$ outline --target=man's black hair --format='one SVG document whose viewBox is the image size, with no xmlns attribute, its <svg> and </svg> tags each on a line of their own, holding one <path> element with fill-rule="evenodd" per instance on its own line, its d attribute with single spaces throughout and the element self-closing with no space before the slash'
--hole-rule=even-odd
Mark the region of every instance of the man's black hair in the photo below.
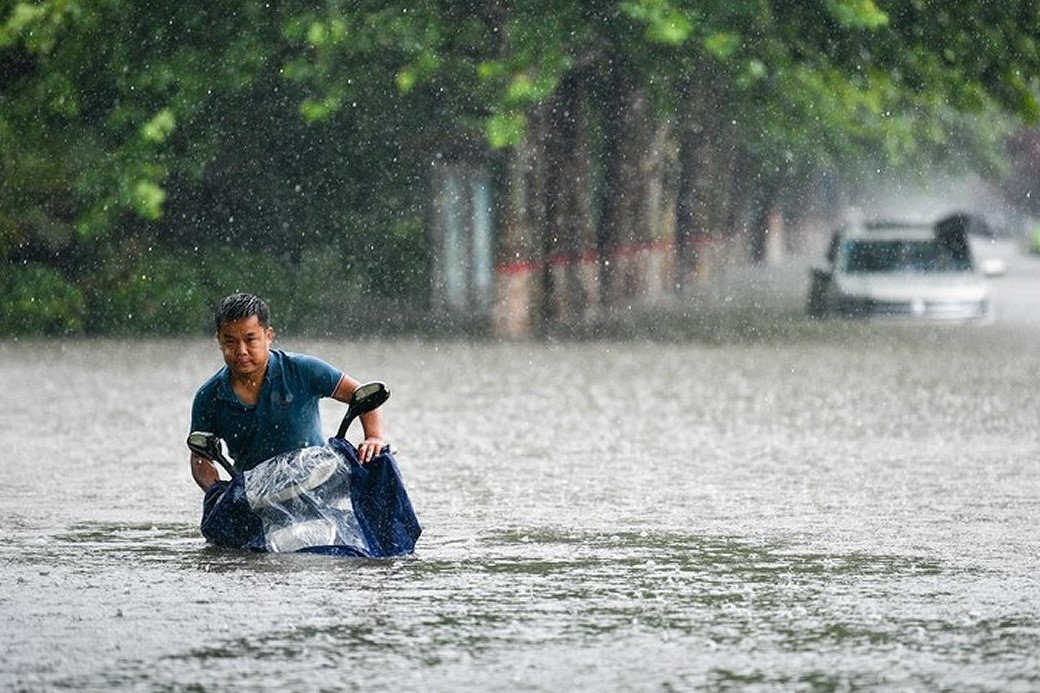
<svg viewBox="0 0 1040 693">
<path fill-rule="evenodd" d="M 252 316 L 256 316 L 261 326 L 266 330 L 270 325 L 270 312 L 266 303 L 254 294 L 238 293 L 226 297 L 220 301 L 215 312 L 215 323 L 217 332 L 228 323 Z"/>
</svg>

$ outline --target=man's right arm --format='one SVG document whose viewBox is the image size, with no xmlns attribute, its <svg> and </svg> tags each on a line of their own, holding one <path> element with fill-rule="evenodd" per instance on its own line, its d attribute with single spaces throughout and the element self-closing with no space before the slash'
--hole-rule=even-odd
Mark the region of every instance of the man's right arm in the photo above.
<svg viewBox="0 0 1040 693">
<path fill-rule="evenodd" d="M 193 478 L 200 488 L 205 491 L 217 481 L 219 480 L 219 474 L 213 462 L 202 457 L 192 452 L 190 459 L 190 465 Z"/>
<path fill-rule="evenodd" d="M 192 403 L 190 430 L 213 430 L 212 397 L 203 393 L 209 389 L 205 385 L 197 391 Z M 190 456 L 189 464 L 193 479 L 204 492 L 214 483 L 220 479 L 219 472 L 213 462 L 192 452 Z"/>
</svg>

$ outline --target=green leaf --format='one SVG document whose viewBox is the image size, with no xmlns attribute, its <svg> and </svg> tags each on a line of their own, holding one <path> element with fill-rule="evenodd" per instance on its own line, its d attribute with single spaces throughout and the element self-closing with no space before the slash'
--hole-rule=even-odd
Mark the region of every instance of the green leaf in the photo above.
<svg viewBox="0 0 1040 693">
<path fill-rule="evenodd" d="M 705 50 L 710 54 L 719 59 L 724 59 L 728 58 L 740 48 L 741 40 L 740 36 L 736 34 L 728 32 L 715 32 L 705 37 L 704 42 Z"/>
<path fill-rule="evenodd" d="M 144 139 L 151 142 L 162 142 L 171 134 L 174 129 L 176 124 L 176 120 L 172 110 L 168 108 L 164 108 L 157 113 L 151 120 L 142 127 L 141 132 Z"/>
<path fill-rule="evenodd" d="M 674 7 L 666 0 L 632 0 L 622 3 L 621 10 L 630 17 L 645 24 L 645 37 L 649 42 L 671 45 L 682 45 L 690 36 L 694 27 L 693 23 L 681 10 Z"/>
<path fill-rule="evenodd" d="M 485 81 L 504 77 L 507 71 L 505 64 L 501 61 L 497 60 L 488 60 L 480 63 L 477 67 L 477 74 L 480 79 Z"/>
<path fill-rule="evenodd" d="M 166 192 L 157 184 L 149 180 L 140 180 L 134 185 L 131 202 L 134 209 L 145 218 L 153 220 L 161 218 L 163 204 L 166 198 Z"/>
<path fill-rule="evenodd" d="M 326 120 L 339 110 L 342 101 L 336 96 L 330 95 L 322 99 L 305 99 L 300 105 L 300 111 L 306 121 L 312 123 Z"/>
<path fill-rule="evenodd" d="M 416 69 L 411 66 L 407 66 L 398 71 L 395 81 L 398 89 L 402 94 L 406 94 L 411 91 L 418 81 L 418 77 Z"/>
<path fill-rule="evenodd" d="M 314 46 L 322 46 L 325 42 L 328 35 L 325 25 L 319 22 L 314 22 L 307 28 L 307 42 Z"/>
<path fill-rule="evenodd" d="M 28 28 L 47 15 L 47 5 L 31 5 L 20 1 L 15 6 L 6 21 L 0 27 L 0 47 L 5 47 L 16 42 L 23 33 L 27 32 Z"/>
<path fill-rule="evenodd" d="M 486 136 L 490 145 L 494 149 L 502 149 L 517 144 L 522 140 L 526 130 L 526 119 L 522 113 L 512 112 L 496 114 L 487 119 L 485 127 Z"/>
<path fill-rule="evenodd" d="M 889 23 L 889 16 L 877 7 L 874 0 L 830 0 L 829 7 L 833 16 L 844 26 L 871 29 L 875 29 L 885 26 Z"/>
</svg>

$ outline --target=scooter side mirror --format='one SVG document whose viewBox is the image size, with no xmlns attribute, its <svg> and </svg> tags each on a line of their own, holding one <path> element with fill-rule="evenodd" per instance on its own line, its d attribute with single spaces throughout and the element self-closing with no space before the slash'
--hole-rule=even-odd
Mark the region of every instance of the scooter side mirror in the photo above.
<svg viewBox="0 0 1040 693">
<path fill-rule="evenodd" d="M 338 431 L 335 437 L 343 439 L 349 426 L 355 418 L 379 407 L 389 398 L 390 392 L 385 383 L 378 381 L 373 381 L 361 385 L 355 390 L 348 402 L 348 409 L 344 416 Z"/>
<path fill-rule="evenodd" d="M 186 442 L 192 452 L 206 459 L 217 462 L 231 475 L 235 476 L 234 463 L 230 456 L 226 442 L 214 433 L 202 431 L 194 431 L 189 434 Z"/>
<path fill-rule="evenodd" d="M 373 381 L 359 386 L 352 395 L 348 404 L 356 408 L 361 414 L 377 408 L 389 398 L 390 392 L 385 383 L 378 381 Z"/>
</svg>

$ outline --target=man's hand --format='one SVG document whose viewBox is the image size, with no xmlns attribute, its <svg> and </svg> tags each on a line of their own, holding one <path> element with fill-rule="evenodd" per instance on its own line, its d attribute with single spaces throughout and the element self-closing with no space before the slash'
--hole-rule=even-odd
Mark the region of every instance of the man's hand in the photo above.
<svg viewBox="0 0 1040 693">
<path fill-rule="evenodd" d="M 386 443 L 382 438 L 371 436 L 365 439 L 358 447 L 358 455 L 360 463 L 365 464 L 369 462 L 379 454 Z"/>
</svg>

